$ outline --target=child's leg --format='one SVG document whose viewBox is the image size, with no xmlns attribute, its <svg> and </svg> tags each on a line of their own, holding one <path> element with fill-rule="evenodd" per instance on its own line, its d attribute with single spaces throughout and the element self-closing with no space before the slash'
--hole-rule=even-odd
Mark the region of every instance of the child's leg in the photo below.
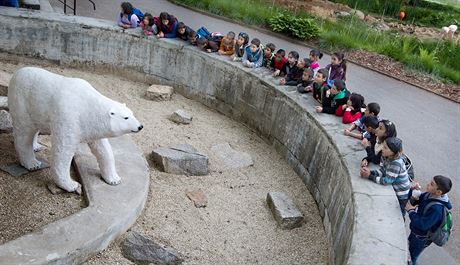
<svg viewBox="0 0 460 265">
<path fill-rule="evenodd" d="M 426 236 L 417 236 L 411 232 L 411 233 L 408 239 L 409 243 L 409 250 L 411 258 L 412 265 L 416 265 L 417 261 L 418 258 L 425 248 L 431 244 L 431 243 L 427 238 Z"/>
</svg>

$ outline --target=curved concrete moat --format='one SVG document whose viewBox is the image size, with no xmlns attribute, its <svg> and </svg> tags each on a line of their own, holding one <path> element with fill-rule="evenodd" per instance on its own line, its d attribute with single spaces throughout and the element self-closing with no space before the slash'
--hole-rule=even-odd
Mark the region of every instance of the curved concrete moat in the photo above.
<svg viewBox="0 0 460 265">
<path fill-rule="evenodd" d="M 64 65 L 89 66 L 102 67 L 127 76 L 174 85 L 181 94 L 198 101 L 236 120 L 246 124 L 256 131 L 284 157 L 302 179 L 316 200 L 330 244 L 330 264 L 405 264 L 407 250 L 404 226 L 393 190 L 389 187 L 382 187 L 359 178 L 359 162 L 362 155 L 358 153 L 359 143 L 344 136 L 338 118 L 313 113 L 314 101 L 309 97 L 301 96 L 291 89 L 276 86 L 268 73 L 263 69 L 243 69 L 239 64 L 226 61 L 216 55 L 206 54 L 177 40 L 159 40 L 142 37 L 139 30 L 123 32 L 111 22 L 87 18 L 56 15 L 51 20 L 46 13 L 0 9 L 0 51 L 21 55 L 32 56 L 56 61 Z"/>
</svg>

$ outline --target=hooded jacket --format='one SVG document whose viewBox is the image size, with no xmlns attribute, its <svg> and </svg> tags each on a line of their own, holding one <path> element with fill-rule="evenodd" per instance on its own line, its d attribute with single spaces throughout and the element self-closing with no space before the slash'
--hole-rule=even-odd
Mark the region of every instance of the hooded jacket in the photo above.
<svg viewBox="0 0 460 265">
<path fill-rule="evenodd" d="M 440 226 L 443 219 L 444 211 L 444 207 L 440 205 L 436 204 L 431 206 L 427 211 L 425 215 L 423 214 L 426 206 L 429 202 L 434 201 L 438 201 L 444 205 L 448 210 L 452 209 L 452 205 L 448 198 L 447 193 L 438 198 L 431 198 L 430 193 L 426 192 L 421 194 L 417 203 L 418 207 L 416 211 L 414 210 L 409 211 L 410 225 L 411 232 L 417 235 L 422 236 L 426 236 L 429 231 L 433 232 Z"/>
</svg>

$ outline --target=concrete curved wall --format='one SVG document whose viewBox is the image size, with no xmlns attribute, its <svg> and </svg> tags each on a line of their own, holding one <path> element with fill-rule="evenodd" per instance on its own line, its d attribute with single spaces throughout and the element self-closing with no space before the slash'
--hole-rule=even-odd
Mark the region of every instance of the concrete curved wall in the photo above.
<svg viewBox="0 0 460 265">
<path fill-rule="evenodd" d="M 239 63 L 229 62 L 216 55 L 203 53 L 181 41 L 147 38 L 141 35 L 139 30 L 123 31 L 112 22 L 88 18 L 68 16 L 35 11 L 24 11 L 0 7 L 0 51 L 8 53 L 52 60 L 64 65 L 91 68 L 95 67 L 146 80 L 154 80 L 164 84 L 173 84 L 178 92 L 248 125 L 256 131 L 283 156 L 303 180 L 316 200 L 330 244 L 330 264 L 406 264 L 406 254 L 407 250 L 404 226 L 393 190 L 359 178 L 359 163 L 363 153 L 357 141 L 343 136 L 343 126 L 336 117 L 314 113 L 312 96 L 301 96 L 291 88 L 276 86 L 274 80 L 265 69 L 244 69 Z"/>
</svg>

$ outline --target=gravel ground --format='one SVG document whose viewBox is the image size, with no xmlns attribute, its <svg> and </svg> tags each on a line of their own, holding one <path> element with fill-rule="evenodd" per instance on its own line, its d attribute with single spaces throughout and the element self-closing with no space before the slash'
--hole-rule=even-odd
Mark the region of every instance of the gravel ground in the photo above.
<svg viewBox="0 0 460 265">
<path fill-rule="evenodd" d="M 175 94 L 172 101 L 164 102 L 155 102 L 146 100 L 143 95 L 149 84 L 132 82 L 112 75 L 88 73 L 72 69 L 60 69 L 55 66 L 46 66 L 51 71 L 69 76 L 84 78 L 103 94 L 118 101 L 126 103 L 144 125 L 144 129 L 140 134 L 131 135 L 149 161 L 151 180 L 149 198 L 143 213 L 131 229 L 178 250 L 185 259 L 184 264 L 328 264 L 328 245 L 323 225 L 313 198 L 298 176 L 276 152 L 248 128 L 198 103 Z M 210 157 L 210 174 L 206 176 L 173 175 L 160 172 L 151 164 L 150 153 L 155 147 L 166 147 L 187 142 Z M 269 191 L 283 191 L 289 194 L 304 215 L 305 221 L 302 227 L 287 231 L 278 228 L 265 202 L 266 196 Z M 229 171 L 213 152 L 210 147 L 227 141 L 233 148 L 250 154 L 254 161 L 254 166 Z M 122 256 L 119 247 L 122 236 L 101 253 L 89 260 L 85 264 L 133 264 Z M 177 125 L 166 118 L 179 107 L 193 115 L 193 122 L 189 125 Z M 204 208 L 195 208 L 192 202 L 186 197 L 185 191 L 202 189 L 208 200 L 208 206 Z M 20 66 L 11 64 L 0 65 L 0 69 L 12 72 Z"/>
</svg>

